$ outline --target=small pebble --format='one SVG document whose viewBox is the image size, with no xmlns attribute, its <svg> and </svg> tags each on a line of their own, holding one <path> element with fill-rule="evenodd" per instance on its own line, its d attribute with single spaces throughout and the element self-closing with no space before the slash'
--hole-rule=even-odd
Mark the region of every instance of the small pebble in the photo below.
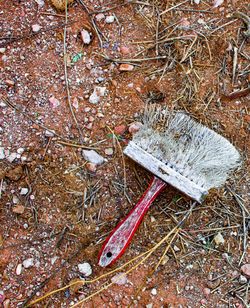
<svg viewBox="0 0 250 308">
<path fill-rule="evenodd" d="M 245 264 L 241 266 L 241 270 L 244 275 L 249 278 L 250 278 L 250 264 Z"/>
<path fill-rule="evenodd" d="M 123 135 L 125 132 L 127 128 L 126 125 L 118 125 L 120 126 L 116 126 L 114 129 L 114 133 L 118 135 Z"/>
<path fill-rule="evenodd" d="M 125 46 L 121 46 L 120 48 L 120 52 L 124 55 L 128 55 L 130 52 L 129 48 Z"/>
<path fill-rule="evenodd" d="M 162 260 L 161 264 L 164 265 L 168 262 L 170 258 L 166 255 L 165 255 Z"/>
<path fill-rule="evenodd" d="M 78 265 L 78 269 L 80 273 L 87 277 L 91 275 L 92 273 L 92 269 L 90 264 L 86 262 L 79 264 Z"/>
<path fill-rule="evenodd" d="M 133 122 L 135 123 L 131 123 L 128 130 L 129 130 L 129 131 L 132 135 L 139 131 L 143 124 L 140 122 Z"/>
<path fill-rule="evenodd" d="M 154 288 L 151 290 L 151 294 L 155 296 L 156 294 L 157 296 L 157 292 L 156 288 Z"/>
<path fill-rule="evenodd" d="M 203 291 L 204 295 L 208 296 L 211 292 L 212 291 L 208 288 L 204 288 Z"/>
<path fill-rule="evenodd" d="M 221 233 L 219 232 L 214 238 L 214 240 L 216 244 L 217 245 L 223 244 L 222 245 L 226 242 L 225 241 Z"/>
<path fill-rule="evenodd" d="M 100 20 L 105 19 L 105 15 L 102 13 L 100 13 L 95 16 L 95 17 L 97 21 L 102 21 Z"/>
<path fill-rule="evenodd" d="M 104 158 L 99 154 L 95 151 L 93 150 L 82 150 L 82 155 L 84 159 L 91 163 L 98 165 L 100 165 L 106 161 L 106 159 Z"/>
<path fill-rule="evenodd" d="M 181 249 L 177 246 L 175 244 L 173 248 L 175 252 L 179 252 L 180 250 Z"/>
<path fill-rule="evenodd" d="M 16 275 L 20 275 L 22 271 L 22 264 L 18 264 L 16 268 Z"/>
<path fill-rule="evenodd" d="M 81 32 L 81 36 L 83 43 L 87 45 L 90 44 L 91 40 L 91 35 L 87 30 L 83 29 Z"/>
<path fill-rule="evenodd" d="M 26 195 L 28 192 L 29 191 L 28 188 L 21 188 L 20 195 Z"/>
<path fill-rule="evenodd" d="M 106 155 L 111 156 L 112 156 L 114 151 L 113 152 L 113 148 L 106 148 L 104 151 Z"/>
<path fill-rule="evenodd" d="M 115 19 L 116 18 L 112 15 L 109 15 L 111 16 L 107 16 L 105 19 L 105 22 L 109 24 L 113 23 Z"/>
<path fill-rule="evenodd" d="M 112 276 L 111 281 L 116 284 L 119 285 L 123 285 L 127 283 L 128 281 L 126 274 L 122 273 L 117 273 L 113 278 Z"/>
<path fill-rule="evenodd" d="M 5 152 L 3 147 L 0 147 L 0 160 L 4 159 L 5 157 Z"/>
<path fill-rule="evenodd" d="M 45 130 L 45 136 L 48 137 L 54 137 L 54 131 L 53 130 L 49 131 L 50 130 Z"/>
<path fill-rule="evenodd" d="M 6 48 L 0 48 L 0 53 L 2 53 L 3 54 L 6 50 Z"/>
<path fill-rule="evenodd" d="M 123 64 L 120 64 L 119 69 L 121 71 L 133 71 L 134 67 L 133 65 L 125 63 L 121 63 Z"/>
<path fill-rule="evenodd" d="M 87 163 L 86 166 L 87 170 L 89 170 L 91 172 L 96 172 L 97 168 L 97 165 L 93 163 Z"/>
<path fill-rule="evenodd" d="M 243 284 L 247 283 L 247 278 L 245 276 L 241 275 L 240 275 L 239 279 L 239 283 L 242 284 Z"/>
<path fill-rule="evenodd" d="M 35 33 L 40 31 L 41 27 L 39 24 L 36 24 L 32 25 L 32 31 L 35 32 Z"/>
<path fill-rule="evenodd" d="M 17 158 L 17 153 L 11 153 L 11 154 L 7 156 L 7 160 L 11 163 Z"/>
<path fill-rule="evenodd" d="M 28 269 L 29 268 L 33 266 L 34 264 L 34 258 L 29 258 L 25 260 L 24 260 L 22 264 L 23 264 L 24 268 Z"/>
<path fill-rule="evenodd" d="M 60 103 L 58 99 L 57 99 L 53 96 L 49 98 L 49 101 L 52 108 L 56 108 L 60 106 Z"/>
</svg>

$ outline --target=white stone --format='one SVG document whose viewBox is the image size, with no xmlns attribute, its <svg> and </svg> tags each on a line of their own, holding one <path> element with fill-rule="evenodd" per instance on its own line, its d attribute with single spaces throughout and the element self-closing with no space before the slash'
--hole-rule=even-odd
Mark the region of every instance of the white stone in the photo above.
<svg viewBox="0 0 250 308">
<path fill-rule="evenodd" d="M 13 204 L 18 204 L 19 202 L 19 200 L 17 196 L 13 195 L 13 196 L 12 200 Z"/>
<path fill-rule="evenodd" d="M 151 294 L 155 296 L 156 294 L 157 296 L 157 291 L 154 287 L 151 291 Z"/>
<path fill-rule="evenodd" d="M 106 87 L 100 87 L 96 86 L 94 89 L 93 93 L 91 94 L 89 98 L 89 102 L 92 104 L 96 104 L 100 102 L 101 97 L 103 97 L 105 95 L 106 91 Z"/>
<path fill-rule="evenodd" d="M 20 275 L 22 271 L 22 264 L 18 264 L 16 268 L 16 275 Z"/>
<path fill-rule="evenodd" d="M 28 188 L 21 188 L 20 195 L 26 195 L 28 192 Z"/>
<path fill-rule="evenodd" d="M 9 153 L 11 154 L 7 156 L 7 160 L 11 163 L 17 158 L 17 153 Z"/>
<path fill-rule="evenodd" d="M 3 147 L 0 147 L 0 160 L 4 159 L 5 158 L 5 154 L 4 149 Z"/>
<path fill-rule="evenodd" d="M 89 162 L 94 164 L 99 165 L 105 162 L 107 160 L 104 158 L 95 151 L 93 150 L 82 150 L 82 154 L 83 158 Z"/>
<path fill-rule="evenodd" d="M 199 4 L 200 2 L 200 0 L 194 0 L 195 5 L 196 4 Z"/>
<path fill-rule="evenodd" d="M 127 283 L 128 283 L 128 281 L 127 277 L 125 273 L 118 273 L 113 277 L 112 276 L 111 281 L 116 284 L 119 285 L 123 285 Z"/>
<path fill-rule="evenodd" d="M 115 18 L 113 15 L 109 15 L 111 16 L 107 16 L 105 20 L 106 23 L 110 24 L 114 22 Z"/>
<path fill-rule="evenodd" d="M 54 131 L 53 130 L 49 131 L 50 130 L 45 130 L 45 136 L 48 137 L 54 137 Z"/>
<path fill-rule="evenodd" d="M 35 33 L 40 31 L 41 27 L 39 24 L 36 24 L 32 25 L 32 31 L 35 32 Z"/>
<path fill-rule="evenodd" d="M 78 269 L 80 273 L 87 277 L 88 275 L 89 277 L 92 273 L 92 269 L 90 264 L 86 262 L 85 262 L 81 264 L 78 264 Z"/>
<path fill-rule="evenodd" d="M 91 36 L 89 32 L 87 30 L 83 29 L 81 32 L 81 36 L 83 43 L 88 45 L 89 43 L 90 45 L 91 40 Z"/>
<path fill-rule="evenodd" d="M 241 275 L 240 275 L 239 279 L 239 283 L 242 284 L 243 284 L 247 283 L 247 278 L 245 276 Z"/>
<path fill-rule="evenodd" d="M 23 264 L 24 268 L 28 269 L 29 268 L 33 266 L 34 264 L 34 258 L 29 258 L 25 260 L 24 260 L 22 264 Z"/>
<path fill-rule="evenodd" d="M 4 53 L 6 50 L 6 48 L 0 48 L 0 53 Z"/>
<path fill-rule="evenodd" d="M 217 246 L 218 245 L 226 243 L 225 242 L 225 241 L 221 233 L 219 232 L 214 238 L 214 240 Z"/>
<path fill-rule="evenodd" d="M 35 0 L 36 3 L 41 7 L 43 7 L 45 3 L 44 0 Z"/>
<path fill-rule="evenodd" d="M 24 150 L 24 148 L 18 148 L 17 151 L 18 154 L 23 154 Z"/>
</svg>

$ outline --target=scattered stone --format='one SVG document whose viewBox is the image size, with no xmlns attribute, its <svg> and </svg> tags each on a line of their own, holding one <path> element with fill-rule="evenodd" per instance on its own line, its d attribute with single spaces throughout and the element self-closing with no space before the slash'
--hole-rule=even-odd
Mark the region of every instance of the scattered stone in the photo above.
<svg viewBox="0 0 250 308">
<path fill-rule="evenodd" d="M 163 265 L 167 265 L 166 264 L 169 260 L 170 258 L 166 255 L 165 255 L 162 260 L 161 264 Z"/>
<path fill-rule="evenodd" d="M 17 158 L 17 153 L 11 153 L 7 156 L 7 160 L 11 163 Z"/>
<path fill-rule="evenodd" d="M 52 5 L 58 10 L 63 11 L 65 10 L 65 0 L 51 0 Z M 75 1 L 76 0 L 68 0 L 67 3 L 69 5 Z"/>
<path fill-rule="evenodd" d="M 23 148 L 18 148 L 17 151 L 17 153 L 21 155 L 22 154 L 24 153 L 25 149 Z"/>
<path fill-rule="evenodd" d="M 179 252 L 180 250 L 181 249 L 177 246 L 175 244 L 173 248 L 175 252 Z"/>
<path fill-rule="evenodd" d="M 1 289 L 0 291 L 0 304 L 4 304 L 3 303 L 5 299 L 5 296 L 3 291 Z"/>
<path fill-rule="evenodd" d="M 246 282 L 248 281 L 246 277 L 242 275 L 240 275 L 239 279 L 239 283 L 242 284 L 248 283 Z"/>
<path fill-rule="evenodd" d="M 157 292 L 156 288 L 154 288 L 151 290 L 151 294 L 155 296 L 156 294 L 157 296 Z"/>
<path fill-rule="evenodd" d="M 106 148 L 104 151 L 106 155 L 111 156 L 112 156 L 114 152 L 113 149 L 114 148 Z"/>
<path fill-rule="evenodd" d="M 250 278 L 250 264 L 245 264 L 241 266 L 241 270 L 243 274 L 249 278 Z"/>
<path fill-rule="evenodd" d="M 73 103 L 72 104 L 75 109 L 78 110 L 79 106 L 79 103 L 77 98 L 76 97 L 73 99 Z"/>
<path fill-rule="evenodd" d="M 0 160 L 6 159 L 5 158 L 5 152 L 3 147 L 0 147 Z"/>
<path fill-rule="evenodd" d="M 3 54 L 6 50 L 6 48 L 0 48 L 0 53 L 2 53 Z"/>
<path fill-rule="evenodd" d="M 88 123 L 86 126 L 87 129 L 91 130 L 93 126 L 93 123 Z"/>
<path fill-rule="evenodd" d="M 81 32 L 81 36 L 83 43 L 87 45 L 90 44 L 91 40 L 91 35 L 87 30 L 83 29 Z"/>
<path fill-rule="evenodd" d="M 223 4 L 224 0 L 214 0 L 213 7 L 216 8 Z"/>
<path fill-rule="evenodd" d="M 29 191 L 28 188 L 21 188 L 20 195 L 26 195 L 28 192 Z"/>
<path fill-rule="evenodd" d="M 85 262 L 81 264 L 78 264 L 78 269 L 80 273 L 87 277 L 91 275 L 92 273 L 92 269 L 90 264 L 86 262 Z"/>
<path fill-rule="evenodd" d="M 200 0 L 194 0 L 194 3 L 198 5 L 200 2 Z"/>
<path fill-rule="evenodd" d="M 48 137 L 54 137 L 54 131 L 52 130 L 48 131 L 50 130 L 45 130 L 45 136 Z"/>
<path fill-rule="evenodd" d="M 87 170 L 89 170 L 91 172 L 96 172 L 97 168 L 97 165 L 92 163 L 87 163 L 86 166 Z"/>
<path fill-rule="evenodd" d="M 213 289 L 217 288 L 220 284 L 221 282 L 221 280 L 219 279 L 213 279 L 209 281 L 207 281 L 207 284 L 208 288 Z"/>
<path fill-rule="evenodd" d="M 214 238 L 214 240 L 216 244 L 217 245 L 223 244 L 222 245 L 226 242 L 225 241 L 221 233 L 219 232 Z"/>
<path fill-rule="evenodd" d="M 109 24 L 113 23 L 115 19 L 116 18 L 112 15 L 109 15 L 111 16 L 107 16 L 105 19 L 105 22 Z"/>
<path fill-rule="evenodd" d="M 132 135 L 139 131 L 143 124 L 140 122 L 134 122 L 132 123 L 131 123 L 128 130 L 129 130 L 129 131 Z"/>
<path fill-rule="evenodd" d="M 125 132 L 127 128 L 126 125 L 119 125 L 120 126 L 116 126 L 114 129 L 114 133 L 117 135 L 123 135 Z"/>
<path fill-rule="evenodd" d="M 9 87 L 13 87 L 15 84 L 15 82 L 11 80 L 7 79 L 6 81 L 5 79 L 5 84 Z"/>
<path fill-rule="evenodd" d="M 150 303 L 146 305 L 146 308 L 153 308 L 153 305 L 154 304 Z"/>
<path fill-rule="evenodd" d="M 41 27 L 39 24 L 35 24 L 33 25 L 32 26 L 32 31 L 36 33 L 40 31 Z"/>
<path fill-rule="evenodd" d="M 60 103 L 58 99 L 57 99 L 53 96 L 49 98 L 49 102 L 50 102 L 52 108 L 56 108 L 60 106 Z"/>
<path fill-rule="evenodd" d="M 99 154 L 95 151 L 93 150 L 82 150 L 82 155 L 84 159 L 91 163 L 98 165 L 100 165 L 106 161 L 106 159 L 104 158 Z"/>
<path fill-rule="evenodd" d="M 43 7 L 45 3 L 44 0 L 35 0 L 36 3 L 41 7 Z"/>
<path fill-rule="evenodd" d="M 151 223 L 154 223 L 156 220 L 154 216 L 150 216 L 150 219 Z"/>
<path fill-rule="evenodd" d="M 209 288 L 204 288 L 203 291 L 204 295 L 206 296 L 210 295 L 211 291 Z"/>
<path fill-rule="evenodd" d="M 6 177 L 13 181 L 17 181 L 22 177 L 23 173 L 23 169 L 21 165 L 19 165 L 14 168 L 10 170 L 6 173 Z"/>
<path fill-rule="evenodd" d="M 95 17 L 97 21 L 102 21 L 100 20 L 105 19 L 105 15 L 102 13 L 100 13 L 95 16 Z"/>
<path fill-rule="evenodd" d="M 18 205 L 14 205 L 12 208 L 12 211 L 17 214 L 23 214 L 25 210 L 25 207 L 22 205 L 20 204 L 16 204 Z"/>
<path fill-rule="evenodd" d="M 120 52 L 124 55 L 128 55 L 130 53 L 130 49 L 129 48 L 125 46 L 121 46 L 120 48 Z"/>
<path fill-rule="evenodd" d="M 106 87 L 100 87 L 96 86 L 93 92 L 90 96 L 89 98 L 89 102 L 92 104 L 96 104 L 100 102 L 102 96 L 103 97 L 105 95 L 106 91 Z"/>
<path fill-rule="evenodd" d="M 133 71 L 134 67 L 133 65 L 125 63 L 121 63 L 123 64 L 120 64 L 119 69 L 121 71 Z"/>
<path fill-rule="evenodd" d="M 34 258 L 29 258 L 25 260 L 24 260 L 22 264 L 24 267 L 25 268 L 27 269 L 33 266 L 34 266 Z"/>
<path fill-rule="evenodd" d="M 113 277 L 112 276 L 111 281 L 116 284 L 119 285 L 123 285 L 127 283 L 128 283 L 128 281 L 127 277 L 125 273 L 118 273 Z"/>
<path fill-rule="evenodd" d="M 18 264 L 16 268 L 16 275 L 20 275 L 22 271 L 22 264 Z"/>
</svg>

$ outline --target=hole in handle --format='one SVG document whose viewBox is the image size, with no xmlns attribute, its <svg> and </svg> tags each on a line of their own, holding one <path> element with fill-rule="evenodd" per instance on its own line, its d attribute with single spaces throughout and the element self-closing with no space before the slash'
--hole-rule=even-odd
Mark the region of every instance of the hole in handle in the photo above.
<svg viewBox="0 0 250 308">
<path fill-rule="evenodd" d="M 112 257 L 112 253 L 111 252 L 107 252 L 106 256 L 109 258 L 111 258 Z"/>
</svg>

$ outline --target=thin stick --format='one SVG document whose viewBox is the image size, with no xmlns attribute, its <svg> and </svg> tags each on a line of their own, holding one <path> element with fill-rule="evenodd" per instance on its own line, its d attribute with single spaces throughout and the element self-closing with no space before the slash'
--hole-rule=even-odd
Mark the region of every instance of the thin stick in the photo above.
<svg viewBox="0 0 250 308">
<path fill-rule="evenodd" d="M 160 13 L 160 16 L 178 7 L 182 5 L 183 4 L 187 3 L 189 0 L 186 0 L 182 2 L 177 4 L 177 5 L 171 7 Z"/>
<path fill-rule="evenodd" d="M 67 95 L 67 99 L 70 110 L 73 118 L 78 130 L 80 137 L 81 143 L 83 140 L 83 136 L 79 125 L 74 112 L 71 102 L 71 97 L 69 87 L 68 77 L 67 66 L 67 49 L 66 40 L 67 32 L 67 28 L 65 25 L 64 30 L 63 46 L 64 60 L 64 68 L 65 80 Z M 68 4 L 68 0 L 66 0 L 65 3 L 65 24 L 67 24 L 68 20 L 68 10 L 67 6 Z"/>
</svg>

